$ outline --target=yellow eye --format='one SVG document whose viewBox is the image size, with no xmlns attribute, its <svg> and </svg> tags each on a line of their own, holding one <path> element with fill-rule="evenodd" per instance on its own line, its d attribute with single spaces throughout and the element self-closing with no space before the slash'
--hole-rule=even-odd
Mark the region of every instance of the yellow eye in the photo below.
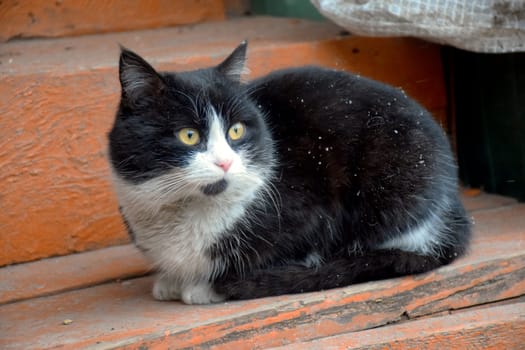
<svg viewBox="0 0 525 350">
<path fill-rule="evenodd" d="M 233 124 L 228 131 L 228 135 L 231 140 L 236 141 L 240 139 L 244 136 L 245 130 L 244 124 L 240 122 L 236 122 L 238 123 Z"/>
<path fill-rule="evenodd" d="M 191 146 L 196 145 L 200 140 L 199 134 L 197 130 L 192 128 L 182 128 L 178 133 L 178 137 L 180 141 L 186 145 Z"/>
</svg>

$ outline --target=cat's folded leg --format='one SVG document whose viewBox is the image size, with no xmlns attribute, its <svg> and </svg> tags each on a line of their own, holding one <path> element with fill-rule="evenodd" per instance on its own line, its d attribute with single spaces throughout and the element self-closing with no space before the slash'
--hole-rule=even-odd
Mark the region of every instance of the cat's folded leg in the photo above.
<svg viewBox="0 0 525 350">
<path fill-rule="evenodd" d="M 307 267 L 295 265 L 284 266 L 254 271 L 248 276 L 241 278 L 237 276 L 224 276 L 216 281 L 215 288 L 229 299 L 247 299 L 294 293 L 310 292 L 341 287 L 357 283 L 421 273 L 432 270 L 450 262 L 452 259 L 443 259 L 433 256 L 428 256 L 394 249 L 390 250 L 386 249 L 366 252 L 362 254 L 348 256 L 329 261 L 319 267 Z"/>
</svg>

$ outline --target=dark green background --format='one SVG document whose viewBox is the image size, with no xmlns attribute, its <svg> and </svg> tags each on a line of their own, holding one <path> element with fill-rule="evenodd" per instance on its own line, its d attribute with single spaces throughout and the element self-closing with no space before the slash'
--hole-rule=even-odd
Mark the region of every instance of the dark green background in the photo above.
<svg viewBox="0 0 525 350">
<path fill-rule="evenodd" d="M 325 21 L 324 18 L 311 3 L 309 0 L 251 0 L 251 12 L 256 15 L 266 15 L 284 17 L 291 17 Z"/>
<path fill-rule="evenodd" d="M 481 187 L 488 191 L 513 196 L 525 201 L 525 53 L 489 54 L 482 54 L 447 48 L 444 52 L 448 59 L 451 76 L 450 85 L 455 102 L 457 133 L 457 147 L 461 178 L 468 186 Z"/>
</svg>

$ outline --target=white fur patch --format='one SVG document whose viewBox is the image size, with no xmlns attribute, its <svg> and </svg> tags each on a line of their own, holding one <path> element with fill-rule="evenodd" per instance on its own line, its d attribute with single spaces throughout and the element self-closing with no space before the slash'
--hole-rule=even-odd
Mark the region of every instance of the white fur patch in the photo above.
<svg viewBox="0 0 525 350">
<path fill-rule="evenodd" d="M 202 282 L 197 284 L 186 287 L 182 293 L 182 300 L 187 304 L 206 304 L 224 301 L 226 298 L 215 293 L 211 286 L 208 282 Z"/>
<path fill-rule="evenodd" d="M 426 220 L 422 222 L 417 226 L 379 245 L 379 249 L 399 249 L 405 251 L 417 253 L 425 255 L 439 255 L 441 247 L 446 239 L 446 225 L 442 218 L 443 214 L 448 208 L 448 201 L 444 198 L 440 206 L 435 205 L 433 209 L 429 211 L 430 215 Z"/>
<path fill-rule="evenodd" d="M 173 279 L 166 275 L 161 274 L 157 276 L 154 284 L 152 293 L 155 299 L 163 301 L 174 300 L 180 300 L 182 293 L 180 286 L 177 279 Z"/>
</svg>

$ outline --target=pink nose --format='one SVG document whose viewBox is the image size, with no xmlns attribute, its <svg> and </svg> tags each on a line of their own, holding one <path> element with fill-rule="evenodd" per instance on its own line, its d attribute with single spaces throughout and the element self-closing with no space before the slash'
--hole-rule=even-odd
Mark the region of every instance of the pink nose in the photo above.
<svg viewBox="0 0 525 350">
<path fill-rule="evenodd" d="M 229 169 L 233 161 L 231 160 L 223 160 L 215 163 L 216 165 L 224 170 L 224 172 L 227 172 Z"/>
</svg>

